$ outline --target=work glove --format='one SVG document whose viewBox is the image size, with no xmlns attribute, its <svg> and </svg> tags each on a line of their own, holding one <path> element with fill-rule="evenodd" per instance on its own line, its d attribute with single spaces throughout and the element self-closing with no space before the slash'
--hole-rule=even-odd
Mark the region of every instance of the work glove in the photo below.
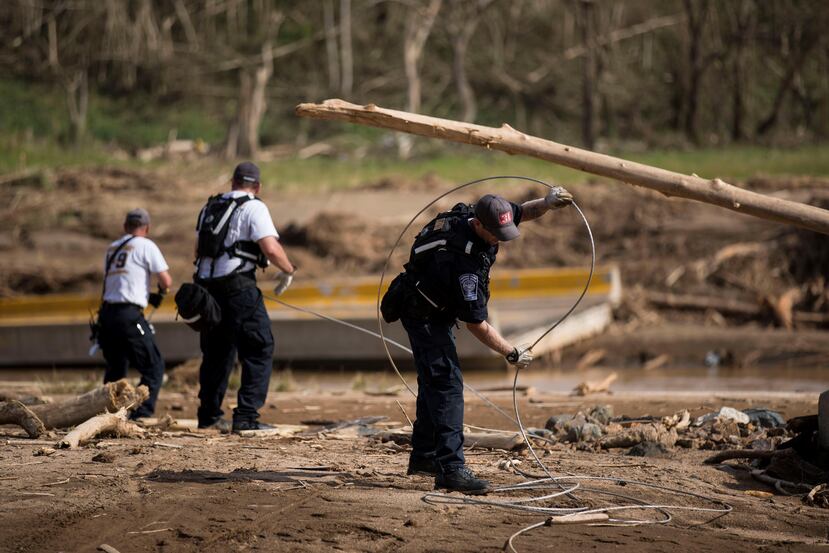
<svg viewBox="0 0 829 553">
<path fill-rule="evenodd" d="M 285 292 L 288 289 L 292 282 L 294 273 L 279 272 L 276 276 L 276 284 L 274 288 L 274 293 L 278 296 Z"/>
<path fill-rule="evenodd" d="M 524 369 L 529 366 L 533 359 L 533 354 L 526 344 L 518 347 L 514 347 L 512 352 L 507 355 L 506 358 L 507 362 L 519 369 Z"/>
<path fill-rule="evenodd" d="M 550 189 L 544 199 L 546 205 L 548 209 L 556 209 L 568 206 L 568 205 L 572 204 L 574 199 L 571 193 L 561 186 L 555 186 Z"/>
<path fill-rule="evenodd" d="M 158 288 L 158 292 L 150 293 L 148 297 L 148 304 L 155 308 L 159 308 L 164 298 L 169 291 L 169 289 L 163 289 L 159 284 Z"/>
</svg>

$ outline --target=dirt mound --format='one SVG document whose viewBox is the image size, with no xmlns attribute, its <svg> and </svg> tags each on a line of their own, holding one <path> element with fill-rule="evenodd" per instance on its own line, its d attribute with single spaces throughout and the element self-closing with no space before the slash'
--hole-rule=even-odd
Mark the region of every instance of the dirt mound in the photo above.
<svg viewBox="0 0 829 553">
<path fill-rule="evenodd" d="M 618 263 L 627 287 L 681 295 L 720 296 L 764 306 L 761 317 L 721 313 L 724 322 L 756 321 L 762 324 L 781 324 L 775 313 L 791 304 L 797 309 L 829 313 L 824 290 L 829 258 L 822 236 L 775 225 L 710 206 L 620 184 L 592 183 L 572 188 L 592 228 L 598 263 Z M 103 248 L 119 235 L 123 213 L 137 205 L 148 207 L 153 218 L 152 237 L 168 257 L 176 283 L 190 278 L 192 270 L 193 223 L 206 194 L 203 188 L 157 172 L 100 168 L 61 170 L 53 174 L 24 175 L 23 181 L 3 179 L 0 189 L 10 200 L 0 208 L 0 255 L 5 260 L 0 276 L 0 294 L 94 291 Z M 401 210 L 400 217 L 380 219 L 361 214 L 359 210 L 309 211 L 298 222 L 280 228 L 281 239 L 306 278 L 377 274 L 404 223 L 419 207 L 400 200 L 410 194 L 416 204 L 423 202 L 424 190 L 436 195 L 454 185 L 430 174 L 420 179 L 388 178 L 349 190 L 355 202 L 376 202 L 374 208 Z M 564 209 L 521 226 L 522 239 L 502 245 L 497 267 L 583 266 L 589 262 L 591 247 L 583 222 L 574 209 Z M 389 269 L 395 273 L 405 261 L 413 236 L 437 211 L 450 209 L 457 202 L 472 202 L 489 188 L 482 183 L 441 199 L 415 222 L 396 252 Z M 747 185 L 829 206 L 821 179 L 802 178 L 782 181 L 758 178 Z M 543 196 L 544 187 L 518 182 L 504 182 L 503 193 L 516 202 Z M 705 320 L 711 314 L 662 309 L 667 318 Z M 262 193 L 269 202 L 277 192 L 268 189 Z"/>
<path fill-rule="evenodd" d="M 138 206 L 148 207 L 153 217 L 152 236 L 167 251 L 177 246 L 166 241 L 192 241 L 192 220 L 181 218 L 179 211 L 189 198 L 185 193 L 187 189 L 181 182 L 153 172 L 106 168 L 84 169 L 80 168 L 21 175 L 20 179 L 7 178 L 0 183 L 0 191 L 10 200 L 0 207 L 0 252 L 4 266 L 0 274 L 0 295 L 89 291 L 98 287 L 100 261 L 107 243 L 117 238 L 122 232 L 123 217 L 128 210 Z M 180 249 L 192 250 L 192 245 Z M 191 211 L 197 212 L 195 204 Z"/>
<path fill-rule="evenodd" d="M 391 225 L 377 224 L 368 218 L 337 212 L 321 212 L 305 225 L 290 224 L 281 231 L 281 241 L 294 252 L 298 249 L 303 249 L 314 257 L 325 261 L 350 274 L 365 274 L 374 273 L 380 270 L 397 233 Z"/>
</svg>

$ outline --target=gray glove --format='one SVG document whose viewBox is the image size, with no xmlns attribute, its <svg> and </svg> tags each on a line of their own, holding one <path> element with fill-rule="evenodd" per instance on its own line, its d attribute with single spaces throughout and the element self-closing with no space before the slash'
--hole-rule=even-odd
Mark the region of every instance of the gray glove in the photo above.
<svg viewBox="0 0 829 553">
<path fill-rule="evenodd" d="M 570 193 L 564 188 L 560 186 L 555 186 L 550 189 L 544 200 L 548 209 L 556 209 L 568 206 L 572 203 L 574 199 L 572 194 Z"/>
<path fill-rule="evenodd" d="M 292 282 L 293 277 L 293 273 L 278 272 L 276 276 L 276 284 L 274 288 L 274 293 L 278 296 L 285 292 L 288 289 Z"/>
<path fill-rule="evenodd" d="M 532 350 L 528 349 L 528 345 L 523 345 L 518 347 L 514 347 L 512 352 L 506 356 L 506 360 L 512 365 L 519 369 L 524 369 L 529 366 L 533 359 L 533 355 Z"/>
</svg>

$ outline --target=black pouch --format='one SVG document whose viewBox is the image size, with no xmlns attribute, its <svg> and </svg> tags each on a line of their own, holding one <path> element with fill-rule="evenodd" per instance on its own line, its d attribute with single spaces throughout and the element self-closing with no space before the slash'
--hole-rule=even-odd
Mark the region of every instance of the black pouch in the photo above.
<svg viewBox="0 0 829 553">
<path fill-rule="evenodd" d="M 428 319 L 443 315 L 444 310 L 427 298 L 424 291 L 420 289 L 422 284 L 414 279 L 409 273 L 403 272 L 393 279 L 388 290 L 382 299 L 380 309 L 384 320 L 388 323 L 396 322 L 402 316 L 415 319 Z"/>
<path fill-rule="evenodd" d="M 219 305 L 206 288 L 194 283 L 184 283 L 175 295 L 175 301 L 178 310 L 178 314 L 188 326 L 199 332 L 209 331 L 221 322 L 221 309 Z"/>
<path fill-rule="evenodd" d="M 380 308 L 381 314 L 385 322 L 392 323 L 398 320 L 406 306 L 406 302 L 410 294 L 407 280 L 406 273 L 399 273 L 391 282 L 388 289 L 382 298 Z"/>
</svg>

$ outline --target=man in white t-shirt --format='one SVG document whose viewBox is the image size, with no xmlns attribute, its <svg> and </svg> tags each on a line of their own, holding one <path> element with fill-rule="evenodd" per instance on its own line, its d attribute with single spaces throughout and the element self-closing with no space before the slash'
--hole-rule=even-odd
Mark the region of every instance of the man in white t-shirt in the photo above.
<svg viewBox="0 0 829 553">
<path fill-rule="evenodd" d="M 200 382 L 198 418 L 200 428 L 215 428 L 225 432 L 269 428 L 258 420 L 258 411 L 265 403 L 272 368 L 274 344 L 270 323 L 261 292 L 256 286 L 255 271 L 257 266 L 264 268 L 271 262 L 280 270 L 275 291 L 279 295 L 290 285 L 295 269 L 278 240 L 278 235 L 267 207 L 256 195 L 260 189 L 260 173 L 257 165 L 245 161 L 235 168 L 230 192 L 210 198 L 200 213 L 197 226 L 196 263 L 196 282 L 207 289 L 221 307 L 221 321 L 213 328 L 202 332 L 200 341 L 203 358 L 200 370 Z M 223 416 L 221 407 L 237 352 L 242 369 L 241 384 L 231 426 Z"/>
<path fill-rule="evenodd" d="M 131 414 L 133 418 L 152 416 L 163 378 L 164 363 L 155 342 L 153 333 L 142 312 L 149 304 L 157 308 L 172 284 L 168 266 L 157 245 L 149 239 L 150 218 L 146 210 L 139 208 L 128 212 L 124 225 L 125 234 L 109 246 L 105 259 L 103 302 L 99 314 L 100 331 L 98 338 L 107 366 L 104 378 L 105 383 L 125 378 L 130 365 L 141 373 L 141 383 L 148 387 L 150 394 L 148 399 Z M 158 292 L 150 294 L 151 278 L 154 274 L 158 279 Z"/>
</svg>

